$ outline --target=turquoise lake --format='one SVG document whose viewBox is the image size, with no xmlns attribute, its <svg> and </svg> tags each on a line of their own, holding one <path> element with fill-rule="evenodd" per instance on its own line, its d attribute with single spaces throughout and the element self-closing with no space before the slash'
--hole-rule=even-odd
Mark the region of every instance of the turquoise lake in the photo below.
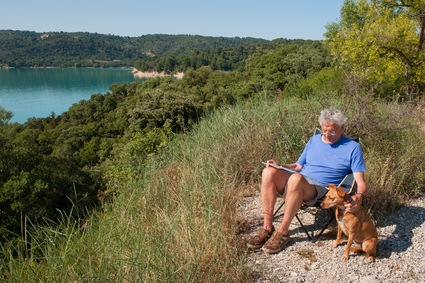
<svg viewBox="0 0 425 283">
<path fill-rule="evenodd" d="M 109 87 L 114 83 L 127 83 L 137 81 L 143 81 L 144 79 L 134 77 L 129 68 L 124 69 L 120 68 L 105 69 L 77 68 L 13 68 L 9 69 L 0 69 L 0 106 L 13 112 L 14 116 L 10 122 L 25 123 L 28 118 L 42 118 L 50 116 L 53 113 L 59 115 L 68 110 L 70 106 L 82 100 L 90 99 L 91 95 L 100 93 L 103 94 L 110 92 Z"/>
</svg>

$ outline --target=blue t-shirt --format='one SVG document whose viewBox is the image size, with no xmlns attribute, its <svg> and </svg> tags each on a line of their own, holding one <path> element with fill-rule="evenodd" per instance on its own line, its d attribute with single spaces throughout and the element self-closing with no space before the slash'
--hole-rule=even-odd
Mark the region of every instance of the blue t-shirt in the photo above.
<svg viewBox="0 0 425 283">
<path fill-rule="evenodd" d="M 316 181 L 323 186 L 327 186 L 330 184 L 338 185 L 346 175 L 351 172 L 364 172 L 366 168 L 361 147 L 360 144 L 344 136 L 337 142 L 333 144 L 327 144 L 322 141 L 322 136 L 319 134 L 310 138 L 297 162 L 299 164 L 303 166 L 303 167 L 300 173 Z"/>
</svg>

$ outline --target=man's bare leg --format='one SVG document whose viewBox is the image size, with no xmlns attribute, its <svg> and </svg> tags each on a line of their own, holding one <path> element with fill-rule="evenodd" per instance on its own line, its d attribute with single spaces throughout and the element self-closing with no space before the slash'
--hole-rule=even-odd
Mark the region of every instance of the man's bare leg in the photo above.
<svg viewBox="0 0 425 283">
<path fill-rule="evenodd" d="M 259 229 L 256 235 L 250 239 L 247 243 L 248 248 L 254 249 L 261 248 L 269 239 L 274 231 L 273 220 L 273 212 L 277 197 L 277 194 L 283 194 L 287 178 L 286 179 L 286 174 L 283 170 L 279 170 L 272 167 L 265 167 L 262 174 L 261 192 L 262 204 L 264 221 L 263 228 Z"/>
<path fill-rule="evenodd" d="M 285 207 L 284 216 L 280 226 L 278 227 L 277 231 L 284 235 L 289 235 L 289 228 L 290 224 L 303 203 L 315 198 L 317 194 L 317 191 L 314 185 L 309 184 L 301 174 L 292 174 L 288 180 L 287 190 L 286 194 L 285 203 Z"/>
<path fill-rule="evenodd" d="M 288 179 L 287 184 L 285 202 L 285 207 L 284 216 L 281 224 L 276 231 L 275 231 L 261 248 L 264 251 L 268 253 L 275 253 L 279 252 L 288 244 L 290 240 L 289 233 L 289 225 L 304 201 L 308 201 L 314 198 L 317 194 L 315 186 L 309 184 L 301 174 L 292 174 Z"/>
<path fill-rule="evenodd" d="M 273 215 L 274 207 L 276 203 L 277 199 L 277 194 L 283 195 L 285 187 L 287 180 L 287 175 L 283 170 L 279 170 L 272 167 L 266 167 L 263 171 L 262 176 L 261 191 L 261 195 L 263 214 L 264 221 L 263 228 L 272 233 L 273 225 Z"/>
</svg>

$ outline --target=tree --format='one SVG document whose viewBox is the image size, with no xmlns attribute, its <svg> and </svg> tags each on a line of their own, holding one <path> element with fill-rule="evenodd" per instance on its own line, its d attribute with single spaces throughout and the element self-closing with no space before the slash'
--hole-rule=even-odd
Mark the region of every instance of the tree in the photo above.
<svg viewBox="0 0 425 283">
<path fill-rule="evenodd" d="M 293 44 L 279 45 L 274 50 L 264 50 L 259 48 L 256 53 L 249 57 L 246 63 L 246 72 L 250 79 L 263 88 L 271 90 L 283 89 L 288 85 L 292 85 L 325 67 L 329 64 L 326 53 L 321 45 L 307 44 L 300 46 Z"/>
<path fill-rule="evenodd" d="M 13 115 L 12 111 L 4 109 L 1 105 L 0 108 L 0 126 L 8 124 L 8 122 L 12 119 Z"/>
<path fill-rule="evenodd" d="M 403 91 L 408 99 L 424 90 L 425 82 L 425 74 L 423 67 L 425 57 L 424 46 L 425 14 L 425 0 L 346 0 L 341 10 L 341 18 L 339 23 L 333 23 L 327 26 L 326 38 L 328 46 L 334 56 L 336 64 L 346 72 L 370 87 L 379 84 L 388 90 Z"/>
</svg>

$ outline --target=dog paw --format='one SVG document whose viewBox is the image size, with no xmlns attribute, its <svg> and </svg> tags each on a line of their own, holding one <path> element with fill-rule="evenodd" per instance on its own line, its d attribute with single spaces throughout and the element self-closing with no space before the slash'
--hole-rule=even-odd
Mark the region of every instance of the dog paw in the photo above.
<svg viewBox="0 0 425 283">
<path fill-rule="evenodd" d="M 334 248 L 338 247 L 341 243 L 340 241 L 335 241 L 332 245 L 333 249 Z"/>
<path fill-rule="evenodd" d="M 348 261 L 348 259 L 349 257 L 344 255 L 342 258 L 343 261 Z"/>
</svg>

